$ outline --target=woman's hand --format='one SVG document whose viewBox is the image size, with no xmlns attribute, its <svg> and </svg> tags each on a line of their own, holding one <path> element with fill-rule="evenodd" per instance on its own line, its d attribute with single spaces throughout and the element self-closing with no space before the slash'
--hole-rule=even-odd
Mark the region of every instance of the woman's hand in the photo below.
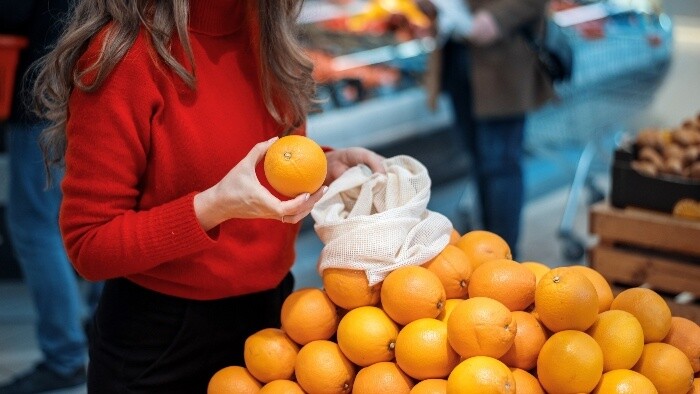
<svg viewBox="0 0 700 394">
<path fill-rule="evenodd" d="M 501 37 L 500 29 L 494 17 L 489 11 L 483 10 L 479 10 L 473 15 L 472 30 L 468 38 L 471 42 L 477 45 L 484 46 L 491 45 Z"/>
<path fill-rule="evenodd" d="M 378 154 L 370 150 L 359 147 L 340 149 L 327 152 L 326 155 L 328 163 L 328 172 L 324 184 L 328 185 L 350 168 L 360 164 L 365 164 L 374 172 L 381 173 L 385 173 L 385 169 L 382 163 L 385 158 Z"/>
<path fill-rule="evenodd" d="M 242 160 L 222 179 L 217 184 L 195 196 L 194 201 L 195 213 L 204 230 L 207 231 L 227 220 L 234 218 L 265 218 L 278 220 L 287 223 L 297 223 L 309 214 L 314 205 L 322 196 L 327 188 L 325 186 L 312 194 L 304 193 L 291 200 L 281 201 L 268 191 L 260 182 L 255 173 L 256 166 L 262 159 L 270 146 L 277 138 L 256 144 L 246 157 Z"/>
</svg>

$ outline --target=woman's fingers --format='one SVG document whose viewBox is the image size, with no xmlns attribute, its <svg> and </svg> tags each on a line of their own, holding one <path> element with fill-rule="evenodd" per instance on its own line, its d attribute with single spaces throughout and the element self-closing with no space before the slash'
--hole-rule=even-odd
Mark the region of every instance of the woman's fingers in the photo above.
<svg viewBox="0 0 700 394">
<path fill-rule="evenodd" d="M 387 172 L 382 162 L 386 159 L 384 157 L 372 151 L 368 150 L 363 150 L 363 157 L 362 162 L 368 166 L 371 169 L 373 173 L 379 173 L 383 174 Z"/>
<path fill-rule="evenodd" d="M 250 160 L 256 165 L 264 158 L 267 151 L 272 144 L 280 138 L 278 137 L 274 137 L 268 140 L 258 143 L 251 149 L 244 160 Z"/>
<path fill-rule="evenodd" d="M 297 223 L 300 221 L 310 213 L 315 203 L 318 202 L 328 189 L 328 186 L 322 186 L 322 188 L 312 194 L 305 193 L 298 196 L 293 199 L 281 202 L 280 222 L 288 223 Z"/>
</svg>

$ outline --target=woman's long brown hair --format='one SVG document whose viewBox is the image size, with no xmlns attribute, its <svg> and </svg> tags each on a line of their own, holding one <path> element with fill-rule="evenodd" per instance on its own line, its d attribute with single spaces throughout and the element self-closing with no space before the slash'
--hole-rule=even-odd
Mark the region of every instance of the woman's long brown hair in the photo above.
<svg viewBox="0 0 700 394">
<path fill-rule="evenodd" d="M 54 49 L 34 65 L 33 107 L 36 113 L 50 122 L 43 134 L 41 143 L 47 165 L 62 164 L 66 149 L 66 126 L 69 95 L 74 88 L 92 92 L 100 87 L 108 75 L 133 44 L 141 28 L 145 28 L 150 36 L 150 40 L 160 59 L 169 67 L 189 86 L 194 89 L 196 84 L 194 61 L 187 31 L 189 11 L 189 0 L 79 0 L 76 5 L 65 29 Z M 259 44 L 261 75 L 261 87 L 265 103 L 269 112 L 286 133 L 303 124 L 313 101 L 314 85 L 311 75 L 312 64 L 296 39 L 296 20 L 304 0 L 248 0 L 257 3 L 260 35 Z M 76 65 L 91 39 L 109 24 L 100 56 L 95 63 L 84 69 L 77 70 Z M 180 40 L 189 64 L 183 65 L 169 52 L 169 43 L 174 39 Z M 91 79 L 82 78 L 89 72 Z"/>
</svg>

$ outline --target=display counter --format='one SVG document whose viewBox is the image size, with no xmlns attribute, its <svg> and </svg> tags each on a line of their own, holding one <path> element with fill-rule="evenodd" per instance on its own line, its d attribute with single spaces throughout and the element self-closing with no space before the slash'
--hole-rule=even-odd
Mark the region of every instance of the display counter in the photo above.
<svg viewBox="0 0 700 394">
<path fill-rule="evenodd" d="M 328 1 L 317 0 L 306 2 L 299 20 L 306 45 L 315 63 L 320 103 L 318 111 L 309 117 L 309 135 L 322 143 L 331 143 L 335 146 L 359 145 L 371 146 L 434 131 L 449 126 L 453 118 L 447 97 L 443 95 L 436 111 L 428 111 L 426 95 L 421 83 L 428 56 L 435 46 L 427 28 L 407 21 L 412 11 L 397 19 L 394 14 L 383 14 L 369 6 L 383 3 L 399 4 L 404 2 L 360 1 Z M 672 55 L 671 20 L 651 1 L 584 1 L 559 0 L 552 3 L 551 18 L 564 33 L 573 50 L 574 70 L 572 80 L 557 87 L 563 100 L 534 113 L 528 125 L 526 146 L 533 149 L 538 141 L 554 147 L 562 143 L 589 141 L 591 133 L 600 128 L 593 121 L 608 122 L 612 119 L 619 120 L 632 112 L 623 105 L 606 108 L 602 116 L 591 117 L 586 107 L 581 105 L 580 98 L 622 76 L 661 74 Z M 650 99 L 648 92 L 630 91 L 631 105 L 641 110 L 647 101 L 637 99 L 640 95 Z M 585 130 L 574 130 L 577 124 L 585 125 Z"/>
</svg>

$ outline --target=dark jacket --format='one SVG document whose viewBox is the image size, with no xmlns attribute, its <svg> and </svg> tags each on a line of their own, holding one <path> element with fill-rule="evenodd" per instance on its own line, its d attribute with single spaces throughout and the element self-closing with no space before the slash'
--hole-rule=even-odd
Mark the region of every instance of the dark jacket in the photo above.
<svg viewBox="0 0 700 394">
<path fill-rule="evenodd" d="M 32 121 L 36 120 L 23 105 L 26 97 L 22 87 L 29 86 L 29 81 L 23 79 L 31 64 L 41 57 L 52 47 L 62 30 L 64 21 L 67 17 L 72 1 L 68 0 L 0 0 L 0 34 L 8 34 L 24 36 L 29 40 L 28 46 L 22 50 L 16 72 L 15 85 L 15 95 L 13 99 L 13 107 L 8 121 Z"/>
<path fill-rule="evenodd" d="M 538 65 L 534 54 L 519 31 L 523 27 L 536 31 L 542 27 L 545 15 L 545 7 L 549 4 L 549 0 L 468 0 L 472 13 L 482 9 L 489 10 L 494 17 L 501 31 L 501 38 L 491 45 L 485 46 L 470 45 L 470 50 L 472 65 L 472 85 L 474 112 L 477 117 L 496 117 L 523 114 L 540 106 L 553 96 L 552 85 Z"/>
<path fill-rule="evenodd" d="M 470 73 L 472 103 L 474 115 L 479 118 L 506 117 L 525 114 L 537 108 L 554 97 L 553 85 L 538 66 L 536 58 L 520 32 L 522 28 L 530 29 L 537 34 L 543 26 L 549 0 L 465 0 L 473 13 L 481 9 L 490 11 L 501 31 L 501 37 L 491 45 L 483 46 L 468 44 L 470 64 L 458 65 L 444 65 L 440 48 L 431 54 L 425 79 L 429 106 L 434 108 L 436 99 L 441 89 L 443 66 L 462 68 L 464 73 Z"/>
</svg>

